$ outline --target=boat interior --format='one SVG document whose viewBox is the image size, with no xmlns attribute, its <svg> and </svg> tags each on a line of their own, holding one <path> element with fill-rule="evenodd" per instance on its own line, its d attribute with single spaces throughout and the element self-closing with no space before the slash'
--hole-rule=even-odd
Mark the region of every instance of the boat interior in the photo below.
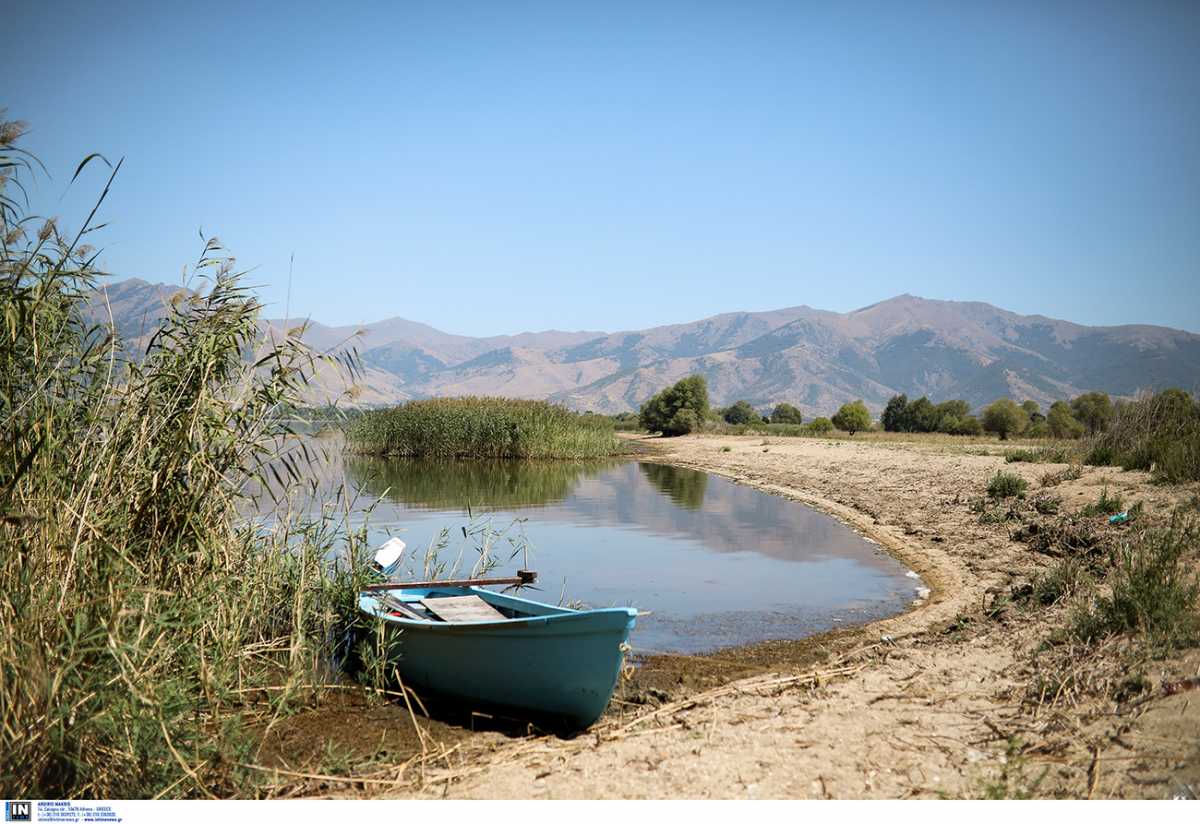
<svg viewBox="0 0 1200 824">
<path fill-rule="evenodd" d="M 381 609 L 377 612 L 387 617 L 431 623 L 475 623 L 514 620 L 572 612 L 566 609 L 557 608 L 494 592 L 471 589 L 454 589 L 445 591 L 429 590 L 406 591 L 400 590 L 371 593 Z"/>
</svg>

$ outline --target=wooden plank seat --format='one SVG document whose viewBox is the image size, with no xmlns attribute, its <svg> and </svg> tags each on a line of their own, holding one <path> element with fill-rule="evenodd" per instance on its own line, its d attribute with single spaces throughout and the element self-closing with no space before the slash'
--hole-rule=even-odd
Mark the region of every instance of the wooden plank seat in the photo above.
<svg viewBox="0 0 1200 824">
<path fill-rule="evenodd" d="M 435 616 L 443 621 L 452 623 L 507 620 L 506 616 L 475 594 L 466 596 L 430 597 L 418 603 Z"/>
</svg>

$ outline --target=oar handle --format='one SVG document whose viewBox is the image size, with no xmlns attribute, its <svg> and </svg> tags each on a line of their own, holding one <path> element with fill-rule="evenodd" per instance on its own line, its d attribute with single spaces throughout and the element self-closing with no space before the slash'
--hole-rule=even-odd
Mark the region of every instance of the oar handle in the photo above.
<svg viewBox="0 0 1200 824">
<path fill-rule="evenodd" d="M 516 586 L 534 584 L 537 579 L 537 572 L 526 570 L 518 570 L 517 576 L 508 578 L 487 578 L 425 581 L 413 582 L 389 582 L 377 584 L 371 584 L 363 587 L 362 592 L 377 592 L 411 588 L 458 587 L 491 585 L 505 585 Z"/>
</svg>

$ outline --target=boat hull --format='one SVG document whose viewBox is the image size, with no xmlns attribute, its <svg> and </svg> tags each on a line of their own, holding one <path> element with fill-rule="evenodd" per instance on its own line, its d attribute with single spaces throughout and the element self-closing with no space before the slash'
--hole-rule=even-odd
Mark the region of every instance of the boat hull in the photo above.
<svg viewBox="0 0 1200 824">
<path fill-rule="evenodd" d="M 635 622 L 636 609 L 620 608 L 579 611 L 565 609 L 475 588 L 389 590 L 390 595 L 408 600 L 444 595 L 477 595 L 497 608 L 514 610 L 528 616 L 515 619 L 461 623 L 418 621 L 392 615 L 382 601 L 367 593 L 360 600 L 360 609 L 385 621 L 392 660 L 406 685 L 428 689 L 469 703 L 509 708 L 540 717 L 552 717 L 580 729 L 591 725 L 604 712 L 620 675 L 626 642 Z"/>
</svg>

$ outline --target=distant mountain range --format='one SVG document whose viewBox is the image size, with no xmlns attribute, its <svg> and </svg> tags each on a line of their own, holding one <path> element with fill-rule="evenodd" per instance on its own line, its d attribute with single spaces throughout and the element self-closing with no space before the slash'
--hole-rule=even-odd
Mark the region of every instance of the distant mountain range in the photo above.
<svg viewBox="0 0 1200 824">
<path fill-rule="evenodd" d="M 861 398 L 877 413 L 896 392 L 942 400 L 961 397 L 976 407 L 1005 396 L 1044 404 L 1094 389 L 1121 396 L 1174 385 L 1193 391 L 1200 387 L 1200 335 L 1151 325 L 1090 327 L 1038 315 L 1022 316 L 984 303 L 929 300 L 906 294 L 850 312 L 838 313 L 801 306 L 763 312 L 732 312 L 688 323 L 615 333 L 546 331 L 480 338 L 450 334 L 417 322 L 395 317 L 358 327 L 331 327 L 312 321 L 304 339 L 322 351 L 356 347 L 364 366 L 357 403 L 374 405 L 432 396 L 485 394 L 548 399 L 576 409 L 610 413 L 634 410 L 649 396 L 690 373 L 705 374 L 714 404 L 724 405 L 743 398 L 763 409 L 783 400 L 798 406 L 807 417 L 830 414 L 844 402 Z M 111 317 L 124 338 L 140 343 L 162 318 L 167 301 L 179 288 L 132 279 L 107 285 L 92 304 L 96 318 Z M 342 388 L 332 376 L 324 375 L 313 401 L 335 396 Z M 284 320 L 266 320 L 263 325 L 282 332 Z"/>
</svg>

